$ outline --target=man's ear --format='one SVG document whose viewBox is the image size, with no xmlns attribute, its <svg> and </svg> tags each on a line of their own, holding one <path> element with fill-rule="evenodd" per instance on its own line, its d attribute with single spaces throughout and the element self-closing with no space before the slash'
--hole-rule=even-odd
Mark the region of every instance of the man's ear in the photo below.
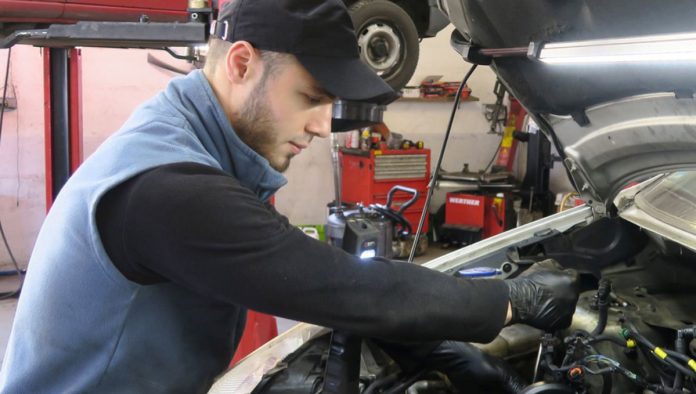
<svg viewBox="0 0 696 394">
<path fill-rule="evenodd" d="M 234 84 L 242 84 L 254 79 L 260 65 L 259 55 L 255 49 L 249 42 L 243 41 L 238 41 L 233 43 L 228 51 L 225 61 L 225 68 L 228 79 Z"/>
</svg>

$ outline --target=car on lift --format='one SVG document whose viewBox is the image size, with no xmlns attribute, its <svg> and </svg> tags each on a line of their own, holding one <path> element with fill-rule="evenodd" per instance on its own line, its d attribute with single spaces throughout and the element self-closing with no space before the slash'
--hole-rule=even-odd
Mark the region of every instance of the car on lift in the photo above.
<svg viewBox="0 0 696 394">
<path fill-rule="evenodd" d="M 527 394 L 578 393 L 696 393 L 696 115 L 696 8 L 691 0 L 615 0 L 572 0 L 557 2 L 530 0 L 442 0 L 440 5 L 456 29 L 450 42 L 468 62 L 490 65 L 509 91 L 523 104 L 534 124 L 553 142 L 567 169 L 568 176 L 586 204 L 519 227 L 429 261 L 424 266 L 452 275 L 465 275 L 483 268 L 494 281 L 516 276 L 537 262 L 552 259 L 581 273 L 582 290 L 570 328 L 549 334 L 520 324 L 506 327 L 492 343 L 478 345 L 486 352 L 505 359 L 531 384 L 521 392 Z M 318 392 L 327 378 L 334 379 L 354 367 L 361 371 L 350 389 L 352 393 L 457 393 L 443 376 L 429 373 L 427 364 L 421 371 L 405 373 L 370 339 L 364 341 L 358 361 L 332 357 L 332 330 L 302 323 L 262 347 L 234 366 L 215 383 L 210 393 L 252 392 L 256 394 Z"/>
<path fill-rule="evenodd" d="M 348 7 L 356 32 L 362 60 L 381 76 L 388 83 L 397 90 L 405 86 L 411 78 L 417 66 L 419 55 L 419 43 L 422 38 L 433 37 L 450 22 L 437 6 L 436 0 L 344 0 Z"/>
<path fill-rule="evenodd" d="M 411 78 L 416 68 L 419 56 L 419 43 L 422 38 L 432 37 L 450 23 L 438 7 L 435 0 L 343 0 L 348 8 L 355 27 L 362 60 L 367 64 L 388 83 L 397 90 L 405 86 Z M 138 22 L 144 14 L 150 22 L 186 22 L 189 18 L 188 7 L 190 2 L 186 0 L 117 1 L 113 0 L 48 0 L 44 1 L 26 0 L 0 0 L 0 38 L 18 29 L 43 27 L 53 23 L 73 23 L 79 21 L 123 21 Z M 227 1 L 219 1 L 223 4 Z"/>
</svg>

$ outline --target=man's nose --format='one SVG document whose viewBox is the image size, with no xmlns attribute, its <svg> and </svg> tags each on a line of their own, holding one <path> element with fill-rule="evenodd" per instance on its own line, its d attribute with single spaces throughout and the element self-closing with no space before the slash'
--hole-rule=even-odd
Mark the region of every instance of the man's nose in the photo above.
<svg viewBox="0 0 696 394">
<path fill-rule="evenodd" d="M 313 109 L 311 117 L 305 128 L 306 132 L 318 137 L 324 138 L 329 137 L 331 130 L 331 124 L 333 103 L 327 103 L 327 104 L 319 106 Z"/>
</svg>

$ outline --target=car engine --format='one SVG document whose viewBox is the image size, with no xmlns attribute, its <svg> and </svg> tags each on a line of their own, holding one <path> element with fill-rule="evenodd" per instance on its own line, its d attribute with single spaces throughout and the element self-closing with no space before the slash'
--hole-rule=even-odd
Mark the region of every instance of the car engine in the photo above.
<svg viewBox="0 0 696 394">
<path fill-rule="evenodd" d="M 487 353 L 504 359 L 531 384 L 521 392 L 527 394 L 543 394 L 696 393 L 696 281 L 696 253 L 618 218 L 606 218 L 564 233 L 552 232 L 514 248 L 490 254 L 476 263 L 480 266 L 494 266 L 502 261 L 515 264 L 521 271 L 536 261 L 551 258 L 581 273 L 582 292 L 570 327 L 560 332 L 548 333 L 523 325 L 513 325 L 505 328 L 492 343 L 476 345 Z M 457 393 L 445 374 L 427 367 L 413 371 L 396 364 L 380 347 L 380 342 L 353 338 L 334 332 L 318 337 L 304 345 L 264 378 L 253 392 L 258 393 Z"/>
</svg>

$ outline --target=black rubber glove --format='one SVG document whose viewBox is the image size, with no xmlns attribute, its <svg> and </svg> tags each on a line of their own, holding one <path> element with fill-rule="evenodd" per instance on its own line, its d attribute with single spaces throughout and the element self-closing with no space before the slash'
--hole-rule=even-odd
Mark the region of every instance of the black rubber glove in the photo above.
<svg viewBox="0 0 696 394">
<path fill-rule="evenodd" d="M 415 373 L 421 369 L 435 370 L 446 374 L 457 390 L 469 394 L 492 394 L 496 393 L 507 394 L 519 393 L 526 387 L 525 383 L 513 369 L 502 359 L 488 355 L 469 343 L 452 341 L 434 342 L 419 344 L 407 344 L 381 343 L 377 341 L 385 352 L 396 361 L 406 373 Z"/>
<path fill-rule="evenodd" d="M 535 264 L 517 278 L 506 281 L 509 288 L 509 296 L 512 309 L 512 318 L 511 323 L 524 323 L 546 331 L 555 331 L 569 326 L 573 316 L 579 295 L 578 288 L 578 273 L 572 269 L 565 270 L 555 261 L 550 259 Z"/>
</svg>

